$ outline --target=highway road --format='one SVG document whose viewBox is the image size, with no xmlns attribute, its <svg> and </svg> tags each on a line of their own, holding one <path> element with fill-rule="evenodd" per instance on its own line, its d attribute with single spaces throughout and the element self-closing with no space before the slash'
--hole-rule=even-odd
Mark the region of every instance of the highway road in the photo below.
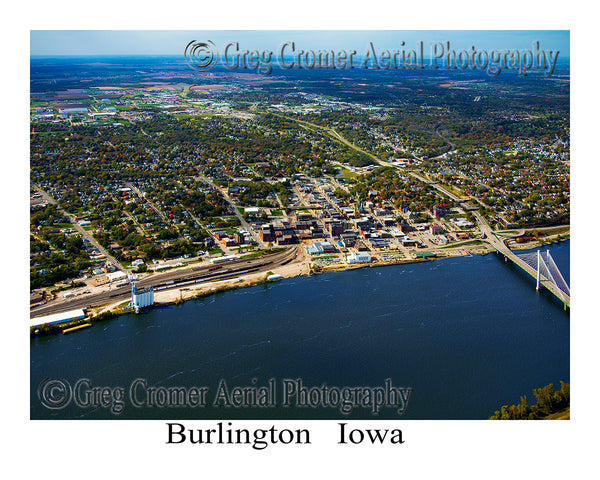
<svg viewBox="0 0 600 480">
<path fill-rule="evenodd" d="M 427 184 L 428 184 L 448 197 L 454 201 L 458 203 L 462 202 L 467 199 L 461 198 L 434 182 L 429 181 L 423 177 L 413 172 L 409 172 L 410 175 Z"/>
<path fill-rule="evenodd" d="M 456 144 L 455 144 L 443 136 L 442 136 L 440 132 L 441 124 L 437 124 L 435 128 L 435 134 L 441 139 L 447 143 L 450 147 L 449 151 L 446 152 L 435 157 L 431 157 L 430 160 L 434 160 L 436 159 L 443 158 L 452 153 L 456 152 Z"/>
</svg>

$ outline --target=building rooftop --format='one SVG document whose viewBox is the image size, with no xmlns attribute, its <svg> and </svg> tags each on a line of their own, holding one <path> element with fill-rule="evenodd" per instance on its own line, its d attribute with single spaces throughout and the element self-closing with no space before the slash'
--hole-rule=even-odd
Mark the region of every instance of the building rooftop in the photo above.
<svg viewBox="0 0 600 480">
<path fill-rule="evenodd" d="M 84 318 L 86 314 L 86 309 L 75 309 L 77 310 L 72 310 L 44 316 L 33 318 L 30 319 L 30 326 L 38 326 L 43 324 L 47 324 L 67 322 L 75 319 Z"/>
</svg>

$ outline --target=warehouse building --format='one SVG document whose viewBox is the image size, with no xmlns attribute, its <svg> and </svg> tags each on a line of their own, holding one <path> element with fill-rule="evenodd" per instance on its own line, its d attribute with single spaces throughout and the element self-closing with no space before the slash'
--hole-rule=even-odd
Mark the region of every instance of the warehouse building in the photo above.
<svg viewBox="0 0 600 480">
<path fill-rule="evenodd" d="M 44 316 L 30 319 L 30 327 L 36 327 L 45 324 L 57 324 L 69 322 L 73 320 L 83 319 L 86 315 L 86 309 L 75 309 L 77 310 L 72 310 Z"/>
<path fill-rule="evenodd" d="M 319 255 L 332 253 L 336 253 L 335 247 L 331 243 L 326 241 L 327 242 L 316 242 L 308 247 L 307 251 L 311 255 Z"/>
</svg>

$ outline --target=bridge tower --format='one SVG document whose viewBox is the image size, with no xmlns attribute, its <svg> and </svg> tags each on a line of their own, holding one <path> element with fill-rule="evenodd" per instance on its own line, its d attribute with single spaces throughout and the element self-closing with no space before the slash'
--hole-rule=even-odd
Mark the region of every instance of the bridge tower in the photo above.
<svg viewBox="0 0 600 480">
<path fill-rule="evenodd" d="M 539 291 L 540 285 L 540 250 L 537 250 L 537 272 L 536 287 L 536 291 Z"/>
<path fill-rule="evenodd" d="M 565 310 L 570 300 L 570 289 L 553 259 L 548 249 L 545 256 L 539 249 L 534 253 L 519 254 L 518 258 L 526 262 L 531 267 L 535 268 L 536 274 L 536 290 L 539 291 L 541 286 L 545 286 L 564 303 Z"/>
</svg>

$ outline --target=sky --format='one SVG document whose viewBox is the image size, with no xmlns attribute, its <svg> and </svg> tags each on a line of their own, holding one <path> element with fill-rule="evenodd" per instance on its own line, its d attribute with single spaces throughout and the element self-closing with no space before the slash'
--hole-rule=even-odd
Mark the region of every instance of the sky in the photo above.
<svg viewBox="0 0 600 480">
<path fill-rule="evenodd" d="M 473 30 L 423 30 L 401 31 L 379 30 L 291 30 L 285 31 L 269 30 L 82 30 L 30 30 L 30 56 L 128 55 L 182 55 L 187 44 L 192 40 L 201 41 L 212 40 L 219 50 L 232 41 L 240 42 L 240 49 L 278 50 L 284 42 L 295 42 L 298 49 L 339 49 L 363 51 L 371 41 L 377 49 L 415 48 L 419 42 L 423 42 L 426 52 L 430 50 L 432 43 L 449 41 L 452 49 L 469 49 L 473 46 L 485 50 L 531 49 L 533 42 L 539 41 L 541 49 L 559 51 L 562 58 L 570 57 L 570 32 L 566 30 L 495 31 Z"/>
</svg>

